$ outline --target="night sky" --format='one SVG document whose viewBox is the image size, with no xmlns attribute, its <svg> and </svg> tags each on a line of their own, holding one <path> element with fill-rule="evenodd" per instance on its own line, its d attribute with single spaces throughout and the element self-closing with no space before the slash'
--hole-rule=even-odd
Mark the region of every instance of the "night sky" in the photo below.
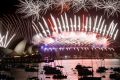
<svg viewBox="0 0 120 80">
<path fill-rule="evenodd" d="M 19 3 L 18 0 L 0 0 L 0 13 L 4 14 L 13 13 L 14 13 L 17 7 L 15 6 Z"/>
</svg>

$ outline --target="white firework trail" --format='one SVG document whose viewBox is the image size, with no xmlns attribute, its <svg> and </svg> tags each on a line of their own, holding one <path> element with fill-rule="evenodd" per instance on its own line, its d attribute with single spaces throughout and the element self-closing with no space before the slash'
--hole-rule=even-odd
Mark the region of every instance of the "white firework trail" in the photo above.
<svg viewBox="0 0 120 80">
<path fill-rule="evenodd" d="M 5 37 L 5 42 L 3 46 L 5 46 L 7 41 L 8 35 L 8 30 Z"/>
<path fill-rule="evenodd" d="M 8 30 L 6 34 L 2 36 L 1 32 L 0 35 L 0 47 L 2 47 L 7 48 L 9 45 L 11 41 L 12 41 L 16 34 L 14 34 L 11 36 L 9 36 L 9 33 Z"/>
<path fill-rule="evenodd" d="M 111 26 L 110 33 L 109 31 L 109 36 L 112 36 L 112 33 L 115 26 L 114 22 Z"/>
<path fill-rule="evenodd" d="M 104 27 L 102 35 L 105 36 L 106 31 L 107 27 L 106 29 L 107 25 L 104 26 L 106 27 Z"/>
<path fill-rule="evenodd" d="M 76 31 L 76 15 L 74 15 L 74 31 Z"/>
<path fill-rule="evenodd" d="M 92 21 L 91 23 L 91 17 L 87 18 L 89 19 L 89 24 L 88 22 L 89 30 L 90 32 L 91 30 L 91 25 Z"/>
<path fill-rule="evenodd" d="M 85 19 L 84 14 L 82 17 L 82 30 L 86 29 L 84 28 L 85 26 L 84 27 L 85 23 L 84 25 Z"/>
<path fill-rule="evenodd" d="M 104 19 L 101 25 L 100 31 L 100 35 L 102 33 L 105 22 L 105 21 Z"/>
<path fill-rule="evenodd" d="M 106 35 L 108 36 L 111 29 L 114 23 L 113 24 L 113 20 L 110 25 Z"/>
<path fill-rule="evenodd" d="M 61 24 L 59 18 L 57 18 L 58 26 L 58 28 L 61 34 L 62 30 Z"/>
<path fill-rule="evenodd" d="M 61 19 L 63 28 L 63 31 L 66 31 L 65 25 L 65 21 L 63 17 L 63 15 L 61 15 Z"/>
<path fill-rule="evenodd" d="M 98 17 L 98 16 L 96 16 L 94 25 L 93 29 L 94 33 L 96 28 Z"/>
<path fill-rule="evenodd" d="M 81 25 L 80 21 L 81 23 L 80 18 L 80 17 L 78 17 L 78 29 L 80 32 Z"/>
<path fill-rule="evenodd" d="M 114 27 L 113 28 L 111 35 L 112 37 L 118 24 L 116 23 Z"/>
<path fill-rule="evenodd" d="M 88 30 L 88 17 L 86 17 L 85 29 L 86 33 Z"/>
<path fill-rule="evenodd" d="M 102 17 L 101 15 L 97 28 L 96 29 L 97 34 L 98 33 L 101 23 Z"/>
<path fill-rule="evenodd" d="M 41 30 L 44 31 L 43 35 L 45 35 L 46 36 L 42 36 L 46 38 L 37 39 L 41 41 L 38 41 L 38 43 L 43 43 L 44 41 L 44 44 L 51 44 L 53 45 L 55 44 L 74 45 L 72 44 L 76 45 L 87 46 L 92 44 L 93 48 L 94 46 L 98 46 L 98 47 L 102 45 L 104 47 L 105 47 L 109 44 L 106 43 L 111 43 L 108 41 L 112 39 L 115 40 L 118 33 L 117 24 L 115 24 L 113 20 L 110 24 L 111 25 L 106 25 L 105 23 L 105 19 L 103 19 L 102 15 L 100 18 L 97 16 L 96 15 L 95 20 L 90 18 L 93 18 L 88 16 L 87 17 L 83 15 L 83 17 L 81 18 L 78 16 L 74 16 L 73 18 L 69 17 L 67 17 L 67 14 L 65 14 L 63 15 L 60 16 L 62 17 L 56 18 L 52 15 L 50 15 L 51 17 L 50 22 L 54 25 L 48 27 L 48 21 L 44 18 L 42 18 L 44 23 L 43 24 L 39 22 L 38 21 L 39 25 L 40 26 L 37 26 L 33 21 L 33 27 L 37 33 L 36 35 L 40 34 L 43 34 L 40 31 Z M 53 28 L 53 31 L 50 31 L 50 27 L 51 28 Z M 49 32 L 49 36 L 46 34 Z M 63 17 L 65 16 L 65 20 Z M 77 26 L 78 24 L 78 28 Z M 40 27 L 38 28 L 36 27 Z M 37 29 L 41 29 L 39 30 Z M 47 31 L 48 29 L 49 31 Z"/>
<path fill-rule="evenodd" d="M 43 34 L 46 36 L 44 37 L 47 37 L 47 33 L 43 27 L 43 25 L 39 22 L 40 27 L 41 26 Z M 40 33 L 40 32 L 39 31 L 39 33 Z"/>
<path fill-rule="evenodd" d="M 70 23 L 71 31 L 73 31 L 73 22 L 71 17 L 70 19 Z"/>
<path fill-rule="evenodd" d="M 58 33 L 58 30 L 55 18 L 51 15 L 52 23 L 53 21 L 55 31 Z"/>
<path fill-rule="evenodd" d="M 43 20 L 46 28 L 47 28 L 47 32 L 50 36 L 50 31 L 48 27 L 48 25 L 45 19 L 42 17 Z"/>
<path fill-rule="evenodd" d="M 37 26 L 34 22 L 32 22 L 33 24 L 32 26 L 36 33 L 36 34 L 39 34 L 40 37 L 43 37 L 38 27 Z M 47 37 L 47 33 L 43 27 L 43 25 L 40 22 L 38 23 L 40 25 L 40 27 L 42 29 L 42 31 L 45 37 Z M 40 34 L 39 34 L 40 33 Z"/>
<path fill-rule="evenodd" d="M 69 25 L 67 15 L 65 12 L 65 20 L 67 31 L 69 31 Z"/>
<path fill-rule="evenodd" d="M 118 28 L 114 35 L 114 41 L 116 39 L 119 29 L 118 31 Z"/>
<path fill-rule="evenodd" d="M 8 47 L 8 46 L 15 36 L 17 34 L 13 34 L 9 40 L 7 42 L 5 46 L 5 48 Z"/>
<path fill-rule="evenodd" d="M 39 30 L 33 21 L 32 20 L 33 25 L 32 25 L 36 33 L 39 33 Z"/>
</svg>

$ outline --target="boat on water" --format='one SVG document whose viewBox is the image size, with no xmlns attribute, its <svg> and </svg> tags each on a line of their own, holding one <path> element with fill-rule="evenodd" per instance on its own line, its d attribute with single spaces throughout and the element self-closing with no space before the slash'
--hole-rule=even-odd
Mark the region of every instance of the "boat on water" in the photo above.
<svg viewBox="0 0 120 80">
<path fill-rule="evenodd" d="M 78 76 L 84 76 L 93 75 L 93 71 L 90 70 L 86 67 L 79 64 L 74 68 L 77 70 L 78 74 Z"/>
<path fill-rule="evenodd" d="M 101 77 L 81 77 L 83 78 L 79 78 L 78 80 L 102 80 Z"/>
<path fill-rule="evenodd" d="M 26 80 L 39 80 L 39 78 L 37 77 L 31 77 Z"/>
<path fill-rule="evenodd" d="M 116 80 L 120 80 L 120 73 L 113 73 L 111 74 L 110 74 L 109 78 L 110 76 L 110 79 Z"/>
<path fill-rule="evenodd" d="M 53 79 L 66 79 L 67 77 L 67 75 L 59 74 L 55 75 L 53 75 Z"/>
<path fill-rule="evenodd" d="M 105 67 L 98 67 L 97 71 L 95 72 L 99 73 L 103 73 L 107 71 L 105 70 L 109 70 Z"/>
<path fill-rule="evenodd" d="M 61 74 L 62 72 L 58 69 L 56 67 L 52 67 L 48 65 L 46 66 L 44 66 L 43 69 L 44 70 L 46 75 L 55 74 Z"/>
<path fill-rule="evenodd" d="M 112 69 L 114 70 L 112 71 L 120 73 L 120 67 L 117 67 Z"/>
</svg>

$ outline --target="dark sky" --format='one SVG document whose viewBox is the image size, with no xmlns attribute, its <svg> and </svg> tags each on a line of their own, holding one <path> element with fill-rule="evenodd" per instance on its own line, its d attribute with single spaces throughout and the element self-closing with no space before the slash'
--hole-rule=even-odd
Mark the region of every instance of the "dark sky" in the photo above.
<svg viewBox="0 0 120 80">
<path fill-rule="evenodd" d="M 18 4 L 18 0 L 0 0 L 0 13 L 3 14 L 14 13 L 17 7 L 15 6 Z"/>
</svg>

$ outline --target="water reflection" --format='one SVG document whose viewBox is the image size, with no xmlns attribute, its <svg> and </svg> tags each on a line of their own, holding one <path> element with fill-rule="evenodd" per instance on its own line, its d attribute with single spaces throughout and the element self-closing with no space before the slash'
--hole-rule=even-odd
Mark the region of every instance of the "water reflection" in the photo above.
<svg viewBox="0 0 120 80">
<path fill-rule="evenodd" d="M 75 69 L 75 68 L 78 63 L 84 66 L 89 66 L 93 67 L 93 72 L 94 70 L 93 75 L 96 77 L 103 77 L 102 80 L 110 80 L 109 77 L 110 73 L 112 72 L 111 67 L 113 68 L 116 67 L 120 67 L 120 60 L 118 59 L 103 59 L 105 60 L 99 59 L 78 59 L 74 60 L 55 60 L 55 62 L 49 63 L 48 62 L 47 65 L 48 65 L 57 66 L 55 65 L 60 65 L 64 66 L 64 69 L 62 70 L 64 74 L 68 75 L 68 78 L 66 79 L 61 79 L 64 80 L 78 80 L 78 78 L 79 78 L 76 70 Z M 109 69 L 104 73 L 100 73 L 102 74 L 96 72 L 96 69 L 97 71 L 98 67 L 102 67 L 100 66 L 104 66 Z M 44 78 L 46 77 L 50 77 L 45 79 L 46 80 L 53 80 L 51 75 L 46 75 L 48 76 L 44 76 Z M 41 63 L 43 64 L 39 64 L 39 68 L 40 70 L 42 66 L 46 65 L 46 64 L 47 63 Z M 42 76 L 43 78 L 43 75 L 39 75 L 40 78 Z"/>
</svg>

